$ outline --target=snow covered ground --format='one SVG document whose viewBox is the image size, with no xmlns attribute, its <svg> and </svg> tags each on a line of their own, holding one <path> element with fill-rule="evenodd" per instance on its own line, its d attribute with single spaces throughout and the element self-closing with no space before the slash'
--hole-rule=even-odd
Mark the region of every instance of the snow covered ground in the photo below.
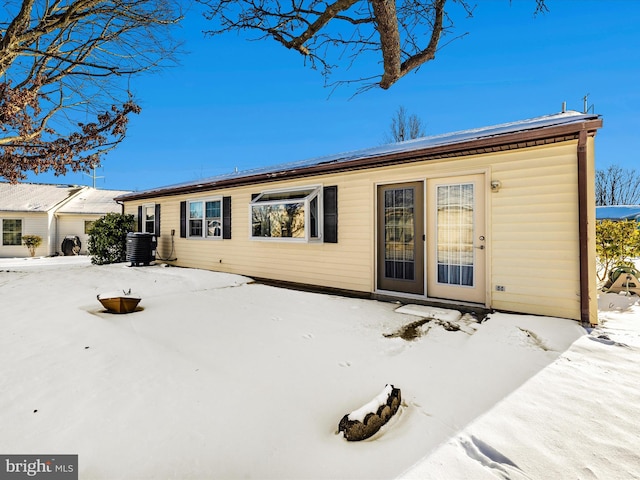
<svg viewBox="0 0 640 480">
<path fill-rule="evenodd" d="M 131 268 L 124 264 L 93 266 L 83 256 L 27 259 L 0 259 L 0 454 L 78 454 L 80 479 L 239 479 L 390 479 L 394 478 L 453 479 L 640 478 L 640 305 L 637 297 L 604 294 L 599 298 L 601 326 L 589 333 L 573 320 L 496 313 L 480 324 L 454 312 L 404 306 L 398 313 L 396 304 L 293 291 L 252 283 L 245 277 L 198 270 L 156 266 Z M 403 406 L 380 432 L 365 442 L 348 442 L 337 433 L 339 419 L 373 399 L 389 382 L 402 390 Z M 101 292 L 130 289 L 141 296 L 140 310 L 128 315 L 107 314 L 95 297 Z M 399 335 L 403 327 L 414 322 L 415 339 L 408 340 Z M 421 325 L 418 321 L 431 314 L 438 319 Z"/>
</svg>

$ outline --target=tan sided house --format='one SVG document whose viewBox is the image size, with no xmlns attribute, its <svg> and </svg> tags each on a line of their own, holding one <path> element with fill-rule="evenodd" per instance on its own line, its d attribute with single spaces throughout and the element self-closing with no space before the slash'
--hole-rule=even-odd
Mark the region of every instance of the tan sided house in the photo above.
<svg viewBox="0 0 640 480">
<path fill-rule="evenodd" d="M 502 310 L 570 318 L 589 324 L 597 323 L 595 264 L 594 136 L 603 123 L 599 115 L 565 112 L 527 120 L 431 137 L 283 165 L 218 176 L 209 179 L 126 194 L 115 199 L 124 203 L 126 212 L 139 216 L 139 229 L 158 236 L 158 256 L 175 265 L 242 274 L 256 278 L 354 292 L 368 296 L 400 298 L 414 302 L 449 302 Z"/>
</svg>

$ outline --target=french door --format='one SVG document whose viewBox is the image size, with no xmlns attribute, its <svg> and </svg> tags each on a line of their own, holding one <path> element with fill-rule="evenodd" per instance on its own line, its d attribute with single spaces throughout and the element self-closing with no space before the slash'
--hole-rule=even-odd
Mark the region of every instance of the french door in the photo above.
<svg viewBox="0 0 640 480">
<path fill-rule="evenodd" d="M 378 250 L 377 287 L 381 290 L 415 294 L 424 294 L 424 188 L 423 181 L 397 184 L 378 186 L 377 194 L 378 212 Z"/>
<path fill-rule="evenodd" d="M 485 245 L 485 182 L 483 174 L 431 179 L 427 183 L 427 233 L 427 292 L 429 297 L 457 300 L 484 304 L 486 300 L 485 279 L 486 252 Z"/>
</svg>

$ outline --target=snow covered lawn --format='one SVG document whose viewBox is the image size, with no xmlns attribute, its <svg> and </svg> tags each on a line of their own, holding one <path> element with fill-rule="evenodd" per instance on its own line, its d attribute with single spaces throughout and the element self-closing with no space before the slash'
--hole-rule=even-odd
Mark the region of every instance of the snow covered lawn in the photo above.
<svg viewBox="0 0 640 480">
<path fill-rule="evenodd" d="M 388 479 L 397 478 L 638 478 L 640 461 L 640 307 L 634 298 L 603 294 L 601 302 L 603 325 L 589 334 L 574 321 L 553 318 L 495 314 L 480 325 L 449 311 L 434 312 L 439 319 L 417 327 L 417 338 L 407 341 L 397 334 L 403 326 L 422 319 L 424 308 L 396 310 L 399 305 L 287 290 L 251 283 L 249 278 L 206 271 L 163 267 L 93 266 L 83 257 L 0 259 L 0 363 L 0 454 L 79 454 L 80 479 L 197 478 Z M 381 431 L 365 442 L 348 442 L 336 433 L 341 417 L 372 400 L 389 382 L 402 390 L 403 406 Z M 130 289 L 141 296 L 140 311 L 125 315 L 106 314 L 95 296 L 101 292 Z"/>
</svg>

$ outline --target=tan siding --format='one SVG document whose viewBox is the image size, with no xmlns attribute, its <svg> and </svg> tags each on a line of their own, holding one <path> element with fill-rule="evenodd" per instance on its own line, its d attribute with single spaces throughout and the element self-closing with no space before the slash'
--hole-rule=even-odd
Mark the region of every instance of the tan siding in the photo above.
<svg viewBox="0 0 640 480">
<path fill-rule="evenodd" d="M 579 319 L 579 286 L 577 181 L 576 176 L 576 141 L 561 144 L 437 161 L 424 162 L 270 183 L 263 187 L 259 185 L 221 189 L 215 194 L 232 196 L 232 240 L 211 240 L 179 239 L 179 201 L 208 197 L 214 194 L 180 195 L 157 200 L 161 205 L 161 234 L 159 252 L 166 257 L 170 250 L 170 230 L 175 228 L 175 264 L 280 280 L 369 292 L 375 289 L 375 193 L 377 184 L 421 180 L 433 177 L 486 172 L 488 232 L 487 244 L 488 262 L 488 304 L 495 308 Z M 251 194 L 264 190 L 318 184 L 338 186 L 338 244 L 257 241 L 250 239 L 249 206 Z M 126 202 L 126 212 L 136 215 L 138 205 L 151 201 Z M 498 193 L 489 193 L 488 183 L 493 179 L 501 181 L 502 187 Z M 504 286 L 505 292 L 495 291 L 497 285 Z"/>
<path fill-rule="evenodd" d="M 577 320 L 575 311 L 579 309 L 579 298 L 574 302 L 568 301 L 561 304 L 532 304 L 532 298 L 528 296 L 524 296 L 520 298 L 521 302 L 517 301 L 505 300 L 500 302 L 500 307 L 495 307 L 505 311 L 524 313 L 531 313 L 537 315 L 550 316 Z"/>
<path fill-rule="evenodd" d="M 589 293 L 589 312 L 590 316 L 589 321 L 592 325 L 597 325 L 598 321 L 597 313 L 598 311 L 596 268 L 596 259 L 595 255 L 596 247 L 595 229 L 596 219 L 596 211 L 595 202 L 591 202 L 588 206 L 587 217 L 587 236 L 588 250 L 593 253 L 588 258 L 588 271 L 583 273 L 588 275 Z M 593 180 L 595 177 L 595 154 L 594 145 L 595 141 L 593 137 L 587 137 L 587 177 L 592 180 L 587 182 L 587 198 L 595 198 L 595 183 Z"/>
<path fill-rule="evenodd" d="M 500 191 L 491 195 L 492 211 L 492 266 L 491 270 L 492 304 L 495 308 L 542 314 L 552 314 L 579 319 L 579 265 L 576 142 L 568 142 L 561 146 L 548 146 L 521 152 L 513 158 L 492 164 L 492 176 L 503 183 Z M 498 285 L 504 287 L 504 291 L 495 291 Z"/>
</svg>

